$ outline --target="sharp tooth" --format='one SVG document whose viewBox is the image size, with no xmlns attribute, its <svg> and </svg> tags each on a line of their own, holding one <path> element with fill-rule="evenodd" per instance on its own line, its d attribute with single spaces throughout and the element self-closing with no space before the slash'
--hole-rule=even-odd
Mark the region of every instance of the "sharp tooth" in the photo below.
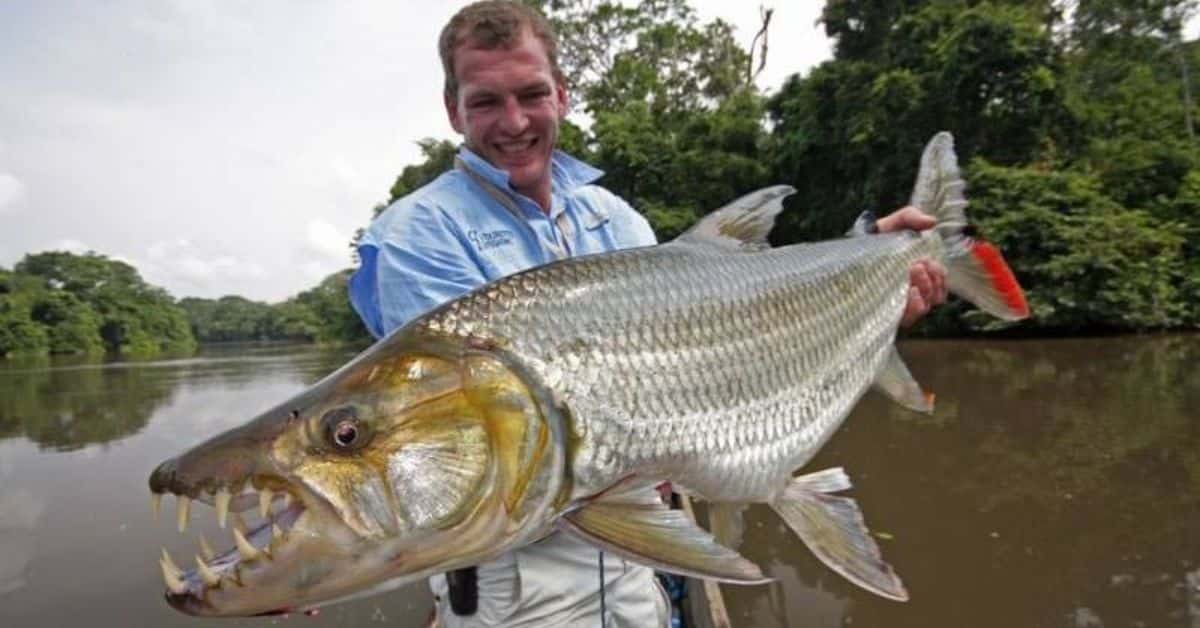
<svg viewBox="0 0 1200 628">
<path fill-rule="evenodd" d="M 165 548 L 163 548 L 163 554 L 160 560 L 160 564 L 165 583 L 169 590 L 176 594 L 181 594 L 187 590 L 187 585 L 183 577 L 182 571 L 174 564 Z"/>
<path fill-rule="evenodd" d="M 284 510 L 291 506 L 293 498 L 291 494 L 286 491 L 283 496 L 283 500 L 282 501 Z"/>
<path fill-rule="evenodd" d="M 163 564 L 163 573 L 165 584 L 170 591 L 175 594 L 181 594 L 187 591 L 187 583 L 180 577 L 173 576 L 169 573 L 167 565 Z"/>
<path fill-rule="evenodd" d="M 158 522 L 161 506 L 162 493 L 152 493 L 151 498 L 151 504 L 154 520 L 154 521 Z"/>
<path fill-rule="evenodd" d="M 231 495 L 227 489 L 220 489 L 215 495 L 214 501 L 217 512 L 218 523 L 221 528 L 225 528 L 228 514 Z"/>
<path fill-rule="evenodd" d="M 240 513 L 234 512 L 232 515 L 233 526 L 235 530 L 242 532 L 243 534 L 248 531 L 248 527 Z"/>
<path fill-rule="evenodd" d="M 164 567 L 169 567 L 170 573 L 177 577 L 181 577 L 183 572 L 175 564 L 169 555 L 168 551 L 164 547 L 162 550 L 162 556 L 160 560 L 163 563 Z"/>
<path fill-rule="evenodd" d="M 201 534 L 198 539 L 203 557 L 207 560 L 211 560 L 215 557 L 215 553 L 207 541 L 205 537 Z"/>
<path fill-rule="evenodd" d="M 190 498 L 181 494 L 177 499 L 177 513 L 178 529 L 180 533 L 185 532 L 188 524 L 190 505 Z"/>
<path fill-rule="evenodd" d="M 267 488 L 259 492 L 259 509 L 260 517 L 267 518 L 270 512 L 270 507 L 273 496 L 271 489 Z"/>
<path fill-rule="evenodd" d="M 235 539 L 235 543 L 239 552 L 243 559 L 248 560 L 253 560 L 261 557 L 261 552 L 251 545 L 241 532 L 235 528 L 232 533 Z"/>
<path fill-rule="evenodd" d="M 201 577 L 203 581 L 207 586 L 212 587 L 216 586 L 220 583 L 220 578 L 217 574 L 213 572 L 200 556 L 196 556 L 195 559 L 197 566 L 197 572 Z"/>
</svg>

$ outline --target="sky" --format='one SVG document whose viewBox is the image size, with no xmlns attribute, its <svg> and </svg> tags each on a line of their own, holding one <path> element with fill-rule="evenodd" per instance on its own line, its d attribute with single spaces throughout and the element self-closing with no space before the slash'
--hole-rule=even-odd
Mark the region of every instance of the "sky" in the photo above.
<svg viewBox="0 0 1200 628">
<path fill-rule="evenodd" d="M 9 268 L 27 253 L 49 250 L 93 251 L 134 264 L 148 282 L 166 288 L 174 297 L 238 295 L 273 303 L 312 287 L 326 275 L 352 265 L 349 241 L 357 228 L 365 226 L 404 165 L 419 161 L 417 139 L 456 137 L 446 120 L 440 97 L 442 76 L 435 43 L 441 27 L 465 1 L 391 0 L 108 0 L 0 1 L 0 267 Z M 757 82 L 768 90 L 831 56 L 830 43 L 816 24 L 821 0 L 779 1 L 771 27 L 767 68 Z M 733 24 L 746 47 L 759 27 L 759 3 L 742 0 L 692 0 L 703 20 L 719 17 Z"/>
</svg>

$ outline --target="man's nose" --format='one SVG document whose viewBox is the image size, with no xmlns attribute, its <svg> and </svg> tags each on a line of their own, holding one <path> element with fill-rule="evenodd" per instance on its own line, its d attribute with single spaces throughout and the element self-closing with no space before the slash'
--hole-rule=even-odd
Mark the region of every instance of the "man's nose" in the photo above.
<svg viewBox="0 0 1200 628">
<path fill-rule="evenodd" d="M 504 108 L 501 120 L 503 130 L 508 133 L 513 134 L 518 134 L 524 131 L 528 125 L 529 120 L 527 115 L 518 99 L 514 97 L 510 97 L 505 100 Z"/>
</svg>

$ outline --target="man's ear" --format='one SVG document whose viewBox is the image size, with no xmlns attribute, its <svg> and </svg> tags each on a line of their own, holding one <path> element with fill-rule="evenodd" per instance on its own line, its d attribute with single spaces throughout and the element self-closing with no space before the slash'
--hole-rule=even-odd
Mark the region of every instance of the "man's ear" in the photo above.
<svg viewBox="0 0 1200 628">
<path fill-rule="evenodd" d="M 447 92 L 443 92 L 443 100 L 448 119 L 452 127 L 458 134 L 465 134 L 459 119 L 459 109 L 457 97 Z"/>
<path fill-rule="evenodd" d="M 555 97 L 559 120 L 565 119 L 569 109 L 569 95 L 565 83 L 561 80 L 555 80 Z"/>
</svg>

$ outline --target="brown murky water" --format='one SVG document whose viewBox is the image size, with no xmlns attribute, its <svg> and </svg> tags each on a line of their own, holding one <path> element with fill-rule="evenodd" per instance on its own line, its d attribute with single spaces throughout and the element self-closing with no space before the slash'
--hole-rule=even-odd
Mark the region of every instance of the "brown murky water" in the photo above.
<svg viewBox="0 0 1200 628">
<path fill-rule="evenodd" d="M 910 603 L 890 603 L 855 588 L 819 564 L 768 509 L 752 509 L 742 551 L 778 581 L 766 587 L 722 587 L 736 626 L 873 627 L 1185 627 L 1200 627 L 1200 337 L 1136 338 L 1009 342 L 908 342 L 901 348 L 919 381 L 938 394 L 938 411 L 931 417 L 915 416 L 869 395 L 809 469 L 844 466 L 857 484 L 853 492 L 885 553 L 910 588 Z M 0 626 L 164 626 L 288 624 L 308 626 L 360 625 L 421 626 L 431 604 L 424 585 L 324 609 L 317 618 L 200 621 L 177 614 L 163 603 L 156 559 L 161 545 L 181 556 L 196 543 L 175 533 L 170 515 L 155 523 L 150 516 L 145 478 L 157 462 L 280 401 L 351 357 L 345 349 L 228 347 L 191 359 L 136 363 L 0 362 Z M 217 540 L 216 525 L 194 515 L 195 524 Z"/>
</svg>

